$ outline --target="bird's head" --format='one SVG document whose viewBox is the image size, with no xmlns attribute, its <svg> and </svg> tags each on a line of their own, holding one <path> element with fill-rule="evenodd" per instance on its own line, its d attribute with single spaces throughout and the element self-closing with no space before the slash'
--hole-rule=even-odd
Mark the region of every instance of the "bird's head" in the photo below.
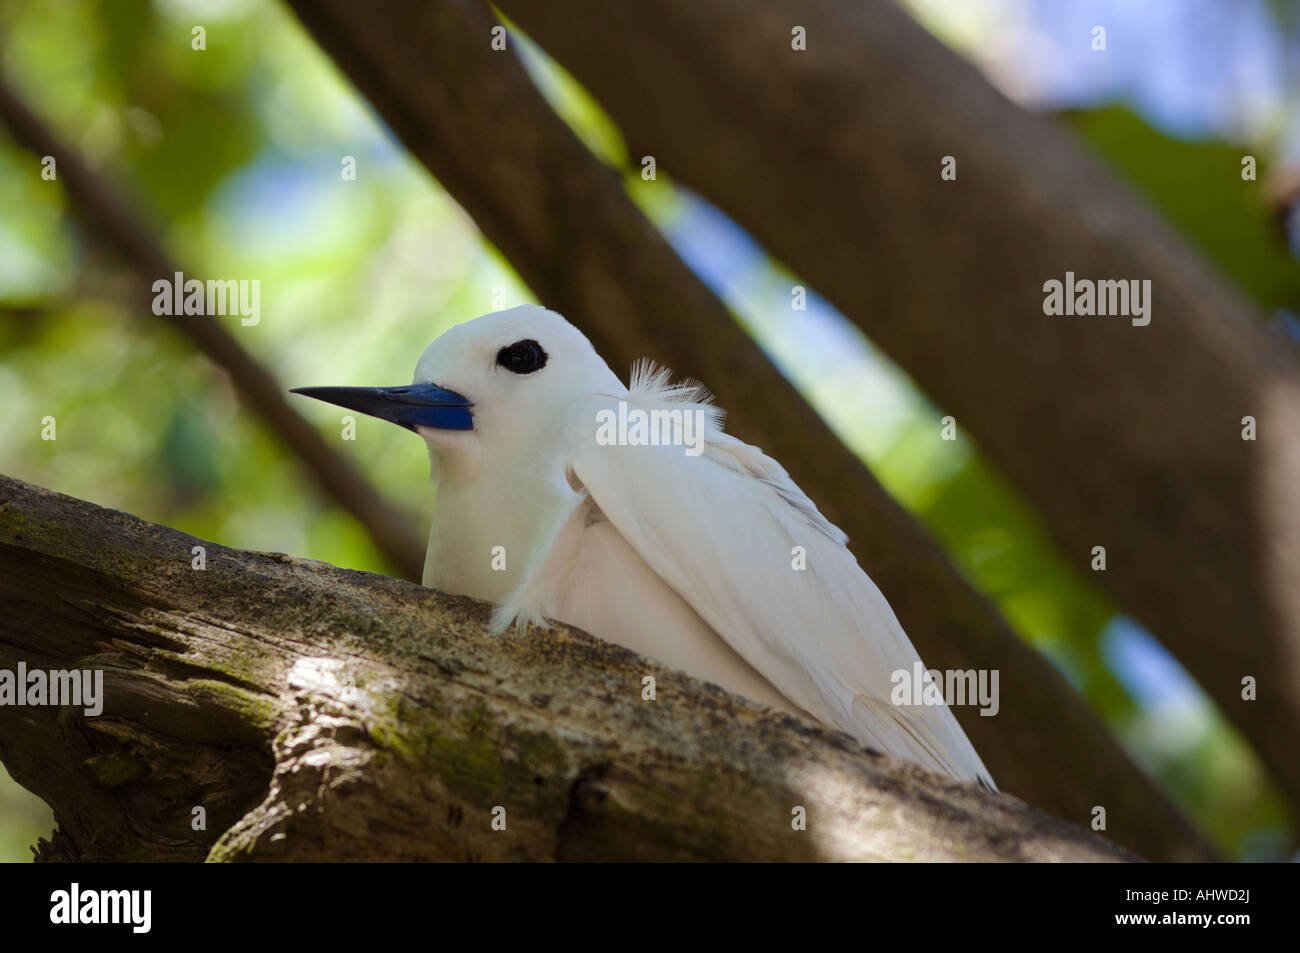
<svg viewBox="0 0 1300 953">
<path fill-rule="evenodd" d="M 583 334 L 556 313 L 532 304 L 484 315 L 450 329 L 431 343 L 417 362 L 412 385 L 380 387 L 303 387 L 292 391 L 404 426 L 424 438 L 440 471 L 472 473 L 483 465 L 534 453 L 548 445 L 565 422 L 564 412 L 574 401 L 595 393 L 622 390 L 620 383 Z"/>
</svg>

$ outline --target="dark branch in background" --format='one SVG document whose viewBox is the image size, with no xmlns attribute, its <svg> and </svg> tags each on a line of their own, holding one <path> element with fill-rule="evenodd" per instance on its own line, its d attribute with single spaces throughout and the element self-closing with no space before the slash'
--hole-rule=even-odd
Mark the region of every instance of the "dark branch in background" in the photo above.
<svg viewBox="0 0 1300 953">
<path fill-rule="evenodd" d="M 0 667 L 104 670 L 104 712 L 91 718 L 74 708 L 0 706 L 0 755 L 15 778 L 53 806 L 61 829 L 41 858 L 69 860 L 816 860 L 1114 861 L 1135 859 L 1094 834 L 1026 806 L 862 749 L 846 736 L 773 712 L 573 629 L 531 630 L 521 636 L 487 637 L 488 606 L 387 578 L 207 544 L 207 569 L 190 569 L 191 536 L 5 477 L 0 479 Z M 642 700 L 642 677 L 655 677 L 657 700 Z M 806 831 L 792 828 L 796 806 L 806 810 Z M 504 808 L 505 830 L 492 828 L 496 807 Z M 194 830 L 195 808 L 204 809 L 206 829 Z"/>
<path fill-rule="evenodd" d="M 1086 823 L 1095 804 L 1107 807 L 1111 838 L 1152 859 L 1208 858 L 1212 852 L 1167 798 L 1133 764 L 1052 665 L 1020 641 L 990 603 L 961 578 L 932 539 L 891 499 L 630 202 L 617 175 L 594 159 L 540 97 L 514 54 L 490 50 L 492 18 L 476 0 L 398 0 L 360 5 L 347 0 L 290 0 L 302 21 L 412 152 L 467 211 L 541 299 L 579 325 L 615 369 L 648 355 L 706 383 L 727 410 L 732 431 L 776 456 L 829 517 L 849 533 L 857 557 L 887 595 L 927 664 L 940 669 L 997 668 L 1001 674 L 1001 712 L 997 718 L 980 718 L 971 707 L 956 712 L 1001 787 L 1061 817 Z"/>
<path fill-rule="evenodd" d="M 359 471 L 326 443 L 320 434 L 286 402 L 284 388 L 212 316 L 179 316 L 162 322 L 182 334 L 215 365 L 226 373 L 241 398 L 299 459 L 327 495 L 364 525 L 377 547 L 401 574 L 420 580 L 425 554 L 421 535 L 413 530 L 415 520 L 381 498 Z M 154 234 L 122 196 L 121 190 L 101 173 L 91 169 L 78 152 L 61 140 L 0 80 L 0 117 L 18 143 L 40 156 L 49 155 L 56 158 L 58 178 L 70 197 L 70 209 L 106 247 L 119 255 L 139 279 L 142 301 L 158 278 L 171 280 L 178 270 L 197 278 L 197 274 L 176 266 Z"/>
<path fill-rule="evenodd" d="M 891 3 L 838 0 L 791 9 L 774 0 L 665 0 L 649 16 L 635 5 L 588 0 L 500 0 L 500 5 L 607 108 L 635 151 L 710 198 L 834 304 L 906 369 L 1023 491 L 1068 557 L 1089 572 L 1093 546 L 1106 547 L 1108 571 L 1090 574 L 1177 656 L 1252 744 L 1300 810 L 1300 692 L 1300 380 L 1294 352 L 1276 345 L 1259 314 L 1057 128 L 1007 102 L 983 77 Z M 1151 279 L 1152 323 L 1136 328 L 1124 317 L 1050 317 L 1043 315 L 1043 282 L 1069 272 L 1086 279 Z M 789 49 L 794 24 L 807 28 L 807 53 Z M 1258 442 L 1240 439 L 1245 415 L 1258 419 Z M 957 159 L 957 181 L 940 181 L 941 158 Z M 1259 680 L 1258 700 L 1242 701 L 1242 678 Z"/>
</svg>

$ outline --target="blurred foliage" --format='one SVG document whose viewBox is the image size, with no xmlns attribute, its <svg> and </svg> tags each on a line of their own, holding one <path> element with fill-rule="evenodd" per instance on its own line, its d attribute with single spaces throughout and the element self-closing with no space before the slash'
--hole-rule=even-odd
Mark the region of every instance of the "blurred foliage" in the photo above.
<svg viewBox="0 0 1300 953">
<path fill-rule="evenodd" d="M 1263 196 L 1262 186 L 1270 174 L 1266 156 L 1258 155 L 1252 148 L 1218 141 L 1191 142 L 1161 134 L 1125 106 L 1114 105 L 1099 109 L 1068 113 L 1065 119 L 1080 137 L 1126 179 L 1228 277 L 1265 309 L 1300 308 L 1300 268 L 1289 252 L 1277 215 Z M 1242 180 L 1242 159 L 1249 155 L 1257 158 L 1256 180 Z"/>
<path fill-rule="evenodd" d="M 31 795 L 13 781 L 5 769 L 0 764 L 0 862 L 30 861 L 32 857 L 32 848 L 40 837 L 48 838 L 55 826 L 52 811 L 41 801 Z"/>
<path fill-rule="evenodd" d="M 124 186 L 184 270 L 261 282 L 261 323 L 250 328 L 225 318 L 235 339 L 290 385 L 403 383 L 423 347 L 452 323 L 533 299 L 445 193 L 391 139 L 382 125 L 281 5 L 253 0 L 64 0 L 0 4 L 0 51 L 7 80 L 66 138 Z M 791 276 L 722 216 L 665 178 L 643 183 L 614 126 L 576 83 L 525 42 L 525 60 L 541 88 L 594 152 L 623 171 L 631 195 L 890 490 L 935 533 L 973 583 L 993 598 L 1021 634 L 1050 657 L 1139 759 L 1228 851 L 1242 857 L 1279 857 L 1292 836 L 1280 801 L 1247 748 L 1194 688 L 1173 703 L 1145 692 L 1134 674 L 1160 651 L 1061 557 L 1020 497 L 993 472 L 964 434 L 956 443 L 935 440 L 941 415 L 900 371 L 814 295 L 807 312 L 790 311 Z M 111 250 L 91 243 L 70 213 L 60 183 L 42 181 L 38 160 L 0 134 L 0 402 L 0 471 L 233 546 L 288 552 L 361 569 L 388 570 L 365 533 L 337 508 L 320 499 L 295 459 L 242 408 L 229 382 L 140 305 Z M 1079 131 L 1256 299 L 1269 306 L 1297 300 L 1296 272 L 1267 245 L 1253 191 L 1240 187 L 1238 147 L 1167 139 L 1120 109 L 1074 116 Z M 432 510 L 424 446 L 401 429 L 359 416 L 356 442 L 336 445 L 423 526 Z M 49 830 L 48 810 L 0 774 L 0 859 L 25 859 L 34 836 Z M 337 441 L 341 414 L 304 399 L 298 408 Z M 56 417 L 58 440 L 40 440 L 40 420 Z M 207 50 L 191 50 L 191 27 L 206 28 Z M 356 181 L 339 174 L 345 156 L 356 157 Z"/>
</svg>

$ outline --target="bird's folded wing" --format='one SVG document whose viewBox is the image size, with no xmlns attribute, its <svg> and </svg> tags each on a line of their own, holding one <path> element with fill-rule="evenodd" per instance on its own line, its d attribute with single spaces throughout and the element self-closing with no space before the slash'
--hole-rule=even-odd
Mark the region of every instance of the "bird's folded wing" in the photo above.
<svg viewBox="0 0 1300 953">
<path fill-rule="evenodd" d="M 894 673 L 913 678 L 918 655 L 882 594 L 847 549 L 845 534 L 826 520 L 780 466 L 757 449 L 721 431 L 719 410 L 697 400 L 697 393 L 684 385 L 667 386 L 665 373 L 641 371 L 627 395 L 595 398 L 577 415 L 568 474 L 656 574 L 678 593 L 733 649 L 797 705 L 870 745 L 962 780 L 977 780 L 992 788 L 990 776 L 946 704 L 893 704 Z M 618 400 L 627 401 L 626 411 L 683 411 L 675 445 L 631 445 L 635 439 L 611 442 L 609 428 L 598 441 L 599 412 L 619 414 Z M 687 453 L 698 436 L 701 454 Z"/>
</svg>

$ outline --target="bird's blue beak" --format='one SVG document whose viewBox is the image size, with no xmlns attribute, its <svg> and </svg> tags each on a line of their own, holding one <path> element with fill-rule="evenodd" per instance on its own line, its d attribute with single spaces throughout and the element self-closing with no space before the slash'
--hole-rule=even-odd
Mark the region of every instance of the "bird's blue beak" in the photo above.
<svg viewBox="0 0 1300 953">
<path fill-rule="evenodd" d="M 415 384 L 389 387 L 309 387 L 295 388 L 290 391 L 398 424 L 414 431 L 417 426 L 446 430 L 471 430 L 473 426 L 470 408 L 472 403 L 461 395 L 432 384 Z"/>
</svg>

